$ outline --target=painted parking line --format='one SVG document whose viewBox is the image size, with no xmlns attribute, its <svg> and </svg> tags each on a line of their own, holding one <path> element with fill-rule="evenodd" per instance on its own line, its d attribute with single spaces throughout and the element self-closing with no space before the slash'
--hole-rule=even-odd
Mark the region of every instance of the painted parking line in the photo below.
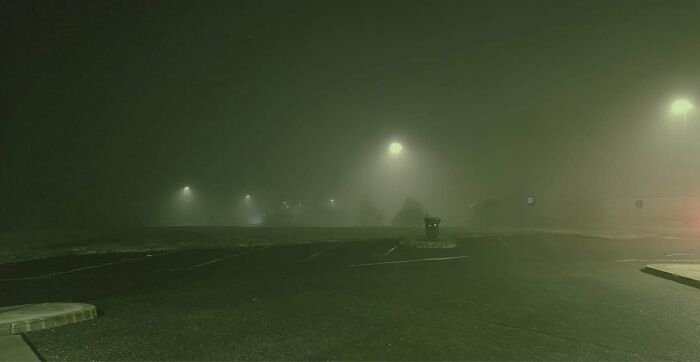
<svg viewBox="0 0 700 362">
<path fill-rule="evenodd" d="M 151 255 L 151 254 L 144 256 L 134 258 L 124 259 L 118 261 L 100 264 L 77 268 L 65 271 L 57 272 L 50 273 L 36 276 L 20 277 L 16 278 L 10 278 L 0 279 L 0 281 L 11 281 L 28 280 L 43 279 L 50 278 L 73 273 L 88 270 L 109 266 L 131 262 L 174 253 L 179 250 L 174 250 L 166 252 Z"/>
<path fill-rule="evenodd" d="M 386 252 L 383 254 L 381 255 L 388 255 L 392 253 L 399 245 L 397 245 L 399 244 L 395 245 Z"/>
<path fill-rule="evenodd" d="M 271 248 L 273 246 L 266 246 L 264 247 L 255 249 L 240 253 L 235 254 L 220 258 L 201 263 L 194 266 L 195 268 L 213 264 L 216 263 L 233 258 L 240 256 L 245 255 L 264 250 Z"/>
<path fill-rule="evenodd" d="M 393 252 L 398 248 L 399 244 L 397 243 L 391 247 L 386 251 L 382 253 L 373 254 L 370 256 L 375 257 L 381 257 L 389 255 Z"/>
<path fill-rule="evenodd" d="M 417 259 L 403 260 L 395 261 L 379 262 L 373 263 L 351 264 L 347 267 L 359 267 L 379 265 L 390 264 L 409 263 L 420 262 L 437 261 L 441 261 L 459 259 L 467 258 L 470 256 L 463 256 L 442 257 L 430 258 Z"/>
<path fill-rule="evenodd" d="M 327 252 L 343 244 L 342 242 L 337 242 L 339 243 L 330 246 L 316 253 L 310 255 L 304 259 L 297 260 L 292 262 L 305 262 L 310 261 Z"/>
<path fill-rule="evenodd" d="M 616 260 L 616 262 L 695 262 L 700 261 L 700 259 L 623 259 L 619 260 Z"/>
<path fill-rule="evenodd" d="M 243 252 L 225 256 L 224 257 L 212 259 L 192 266 L 186 267 L 177 268 L 159 269 L 156 271 L 175 271 L 194 270 L 194 269 L 214 264 L 223 261 L 245 255 L 254 253 L 271 248 L 272 245 L 266 246 L 259 248 L 257 248 Z"/>
</svg>

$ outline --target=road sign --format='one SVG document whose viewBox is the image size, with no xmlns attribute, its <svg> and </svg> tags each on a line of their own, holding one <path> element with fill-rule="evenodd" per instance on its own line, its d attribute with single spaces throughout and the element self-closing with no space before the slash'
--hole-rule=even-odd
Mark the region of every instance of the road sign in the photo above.
<svg viewBox="0 0 700 362">
<path fill-rule="evenodd" d="M 527 202 L 529 206 L 535 206 L 535 201 L 536 201 L 534 196 L 530 196 L 527 198 Z"/>
</svg>

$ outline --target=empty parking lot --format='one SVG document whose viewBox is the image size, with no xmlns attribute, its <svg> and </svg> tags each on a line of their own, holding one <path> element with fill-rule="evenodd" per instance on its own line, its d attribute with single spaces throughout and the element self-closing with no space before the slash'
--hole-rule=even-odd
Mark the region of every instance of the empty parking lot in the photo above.
<svg viewBox="0 0 700 362">
<path fill-rule="evenodd" d="M 516 233 L 447 236 L 455 248 L 416 248 L 393 236 L 365 241 L 339 238 L 330 242 L 257 245 L 243 247 L 57 257 L 0 266 L 1 305 L 54 301 L 77 301 L 95 304 L 100 312 L 98 319 L 52 330 L 28 333 L 28 341 L 45 360 L 88 359 L 116 360 L 171 359 L 215 360 L 248 359 L 617 359 L 700 359 L 697 334 L 699 290 L 639 271 L 649 261 L 670 259 L 693 263 L 700 248 L 689 238 L 650 237 L 626 239 L 591 238 L 587 236 L 520 232 Z"/>
</svg>

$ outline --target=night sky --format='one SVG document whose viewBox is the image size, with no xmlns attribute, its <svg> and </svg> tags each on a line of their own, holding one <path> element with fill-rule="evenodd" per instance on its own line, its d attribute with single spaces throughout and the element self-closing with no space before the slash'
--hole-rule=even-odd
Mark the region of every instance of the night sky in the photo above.
<svg viewBox="0 0 700 362">
<path fill-rule="evenodd" d="M 0 1 L 0 228 L 164 223 L 164 209 L 185 184 L 196 190 L 203 213 L 226 225 L 228 209 L 249 192 L 266 208 L 284 200 L 319 206 L 332 197 L 346 208 L 364 196 L 371 197 L 390 218 L 406 196 L 412 196 L 451 225 L 464 223 L 468 204 L 490 198 L 509 199 L 536 193 L 540 200 L 599 200 L 613 198 L 678 196 L 683 128 L 667 111 L 674 98 L 685 97 L 700 105 L 700 1 L 343 1 L 19 1 Z M 697 194 L 700 177 L 700 111 L 688 115 L 686 151 L 690 184 L 685 192 Z M 400 164 L 387 164 L 386 149 L 391 141 L 400 141 L 406 149 Z"/>
</svg>

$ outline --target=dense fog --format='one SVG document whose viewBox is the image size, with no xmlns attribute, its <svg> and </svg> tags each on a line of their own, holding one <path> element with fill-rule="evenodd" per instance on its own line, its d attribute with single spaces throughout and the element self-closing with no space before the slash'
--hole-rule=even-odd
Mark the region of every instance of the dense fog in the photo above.
<svg viewBox="0 0 700 362">
<path fill-rule="evenodd" d="M 700 1 L 565 1 L 420 2 L 394 1 L 256 2 L 3 2 L 0 6 L 4 50 L 0 62 L 0 138 L 0 209 L 3 228 L 100 226 L 107 225 L 270 225 L 339 226 L 419 225 L 423 213 L 441 217 L 444 224 L 491 227 L 680 224 L 700 222 L 697 197 L 700 177 L 700 111 L 671 112 L 673 102 L 683 99 L 700 105 L 698 64 L 700 59 L 698 15 Z M 402 145 L 399 152 L 392 152 L 392 142 Z"/>
</svg>

